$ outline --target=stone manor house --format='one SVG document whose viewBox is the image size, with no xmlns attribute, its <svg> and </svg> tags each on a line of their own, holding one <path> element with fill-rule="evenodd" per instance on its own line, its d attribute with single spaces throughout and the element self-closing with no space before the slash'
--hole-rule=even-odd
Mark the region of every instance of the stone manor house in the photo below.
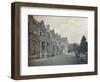
<svg viewBox="0 0 100 82">
<path fill-rule="evenodd" d="M 50 25 L 45 25 L 43 20 L 40 21 L 40 22 L 35 19 L 32 15 L 29 15 L 28 18 L 28 52 L 29 56 L 28 54 L 29 61 L 33 60 L 34 59 L 40 59 L 52 57 L 59 55 L 67 55 L 68 53 L 68 41 L 66 37 L 61 37 L 61 35 L 60 35 L 53 30 L 50 30 Z"/>
</svg>

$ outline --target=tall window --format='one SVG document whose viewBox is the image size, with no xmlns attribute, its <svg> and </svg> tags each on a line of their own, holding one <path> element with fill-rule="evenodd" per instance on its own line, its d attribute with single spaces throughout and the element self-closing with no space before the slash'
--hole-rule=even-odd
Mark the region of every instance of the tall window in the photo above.
<svg viewBox="0 0 100 82">
<path fill-rule="evenodd" d="M 45 42 L 42 42 L 42 51 L 46 50 L 45 49 Z"/>
<path fill-rule="evenodd" d="M 55 52 L 55 46 L 53 44 L 53 52 Z"/>
<path fill-rule="evenodd" d="M 41 31 L 40 33 L 40 37 L 42 35 Z"/>
<path fill-rule="evenodd" d="M 46 50 L 49 51 L 49 43 L 47 43 Z"/>
</svg>

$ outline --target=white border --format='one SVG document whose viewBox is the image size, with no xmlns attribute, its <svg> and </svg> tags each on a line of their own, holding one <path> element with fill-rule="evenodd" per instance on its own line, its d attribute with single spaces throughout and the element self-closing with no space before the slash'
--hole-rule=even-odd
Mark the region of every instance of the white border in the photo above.
<svg viewBox="0 0 100 82">
<path fill-rule="evenodd" d="M 20 75 L 34 75 L 47 74 L 62 73 L 68 73 L 81 72 L 85 72 L 94 71 L 94 11 L 77 10 L 65 9 L 44 8 L 28 7 L 21 7 L 20 12 L 21 12 L 20 15 L 21 15 L 20 20 L 21 20 L 20 25 L 21 23 L 20 34 L 21 34 L 20 41 L 21 45 L 20 43 Z M 84 17 L 88 17 L 88 64 L 80 65 L 70 65 L 54 66 L 44 66 L 28 67 L 28 16 L 29 14 L 36 15 L 48 15 L 63 16 L 71 16 Z"/>
</svg>

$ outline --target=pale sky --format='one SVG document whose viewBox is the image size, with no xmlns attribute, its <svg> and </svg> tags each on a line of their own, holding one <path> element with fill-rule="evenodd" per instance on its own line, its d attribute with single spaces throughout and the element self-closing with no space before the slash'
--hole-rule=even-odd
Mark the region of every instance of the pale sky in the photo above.
<svg viewBox="0 0 100 82">
<path fill-rule="evenodd" d="M 61 37 L 67 37 L 68 39 L 68 43 L 80 43 L 80 41 L 83 35 L 85 35 L 88 40 L 88 18 L 84 17 L 85 18 L 81 17 L 69 17 L 65 16 L 67 17 L 57 16 L 32 16 L 38 21 L 39 21 L 43 20 L 46 26 L 48 23 L 50 26 L 50 30 L 54 29 L 55 31 L 55 33 L 57 33 L 61 35 Z"/>
</svg>

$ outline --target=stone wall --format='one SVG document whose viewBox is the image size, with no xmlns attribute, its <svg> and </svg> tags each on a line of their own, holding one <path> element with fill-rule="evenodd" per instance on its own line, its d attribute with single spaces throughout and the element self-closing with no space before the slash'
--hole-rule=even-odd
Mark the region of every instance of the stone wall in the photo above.
<svg viewBox="0 0 100 82">
<path fill-rule="evenodd" d="M 33 16 L 29 15 L 28 18 L 28 32 L 29 30 L 28 35 L 28 41 L 29 45 L 28 43 L 29 55 L 29 60 L 37 59 L 46 58 L 52 57 L 58 55 L 66 55 L 68 51 L 68 42 L 67 38 L 62 37 L 64 38 L 62 38 L 59 34 L 55 33 L 55 32 L 54 30 L 50 30 L 50 25 L 45 25 L 43 20 L 40 21 L 40 22 L 33 18 Z"/>
</svg>

